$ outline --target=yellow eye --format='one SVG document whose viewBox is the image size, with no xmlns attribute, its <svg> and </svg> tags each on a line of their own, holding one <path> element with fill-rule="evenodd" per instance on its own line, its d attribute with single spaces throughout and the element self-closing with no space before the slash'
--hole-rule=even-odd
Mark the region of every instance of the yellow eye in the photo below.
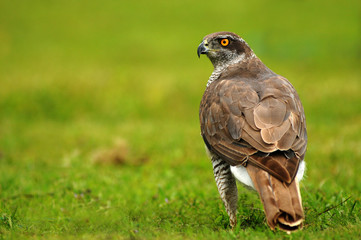
<svg viewBox="0 0 361 240">
<path fill-rule="evenodd" d="M 229 44 L 229 40 L 227 39 L 222 39 L 221 42 L 222 47 L 223 46 L 227 46 Z"/>
</svg>

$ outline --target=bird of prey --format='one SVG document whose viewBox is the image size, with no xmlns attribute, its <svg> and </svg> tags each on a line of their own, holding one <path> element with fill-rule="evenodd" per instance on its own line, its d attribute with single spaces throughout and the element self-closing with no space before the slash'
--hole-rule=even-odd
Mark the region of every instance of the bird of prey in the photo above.
<svg viewBox="0 0 361 240">
<path fill-rule="evenodd" d="M 239 36 L 230 32 L 218 32 L 206 35 L 197 50 L 198 58 L 202 54 L 207 55 L 214 67 L 201 101 L 199 113 L 202 136 L 206 146 L 206 150 L 212 162 L 215 180 L 220 195 L 230 219 L 230 224 L 233 229 L 237 222 L 237 188 L 235 179 L 257 191 L 263 204 L 264 210 L 269 227 L 273 230 L 277 227 L 284 231 L 289 232 L 302 228 L 304 217 L 300 192 L 298 183 L 302 179 L 305 169 L 304 157 L 306 152 L 307 136 L 304 110 L 296 90 L 288 80 L 269 69 L 254 53 L 247 43 Z"/>
</svg>

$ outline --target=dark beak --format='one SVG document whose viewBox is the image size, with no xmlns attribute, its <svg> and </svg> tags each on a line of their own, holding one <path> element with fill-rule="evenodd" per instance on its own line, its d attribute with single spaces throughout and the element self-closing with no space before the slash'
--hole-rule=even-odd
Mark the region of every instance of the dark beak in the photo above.
<svg viewBox="0 0 361 240">
<path fill-rule="evenodd" d="M 205 54 L 210 50 L 204 45 L 204 41 L 198 46 L 197 53 L 197 54 L 199 58 L 201 54 Z"/>
</svg>

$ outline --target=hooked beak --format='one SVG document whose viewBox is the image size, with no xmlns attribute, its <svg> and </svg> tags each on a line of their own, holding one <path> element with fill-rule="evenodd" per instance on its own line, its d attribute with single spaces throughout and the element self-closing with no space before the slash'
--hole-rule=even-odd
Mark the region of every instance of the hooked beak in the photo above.
<svg viewBox="0 0 361 240">
<path fill-rule="evenodd" d="M 198 58 L 199 56 L 199 59 L 201 54 L 205 54 L 208 53 L 209 50 L 207 41 L 205 39 L 198 47 L 197 52 Z"/>
</svg>

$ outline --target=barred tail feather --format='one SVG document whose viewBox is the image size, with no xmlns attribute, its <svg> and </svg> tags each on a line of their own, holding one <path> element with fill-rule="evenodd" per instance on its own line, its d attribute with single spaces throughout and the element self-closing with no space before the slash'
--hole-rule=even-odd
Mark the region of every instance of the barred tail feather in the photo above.
<svg viewBox="0 0 361 240">
<path fill-rule="evenodd" d="M 292 183 L 288 185 L 275 178 L 263 170 L 248 164 L 247 170 L 262 201 L 266 216 L 267 222 L 271 229 L 275 229 L 275 227 L 287 232 L 295 231 L 302 228 L 302 226 L 304 219 L 301 196 L 297 179 L 295 179 Z"/>
</svg>

